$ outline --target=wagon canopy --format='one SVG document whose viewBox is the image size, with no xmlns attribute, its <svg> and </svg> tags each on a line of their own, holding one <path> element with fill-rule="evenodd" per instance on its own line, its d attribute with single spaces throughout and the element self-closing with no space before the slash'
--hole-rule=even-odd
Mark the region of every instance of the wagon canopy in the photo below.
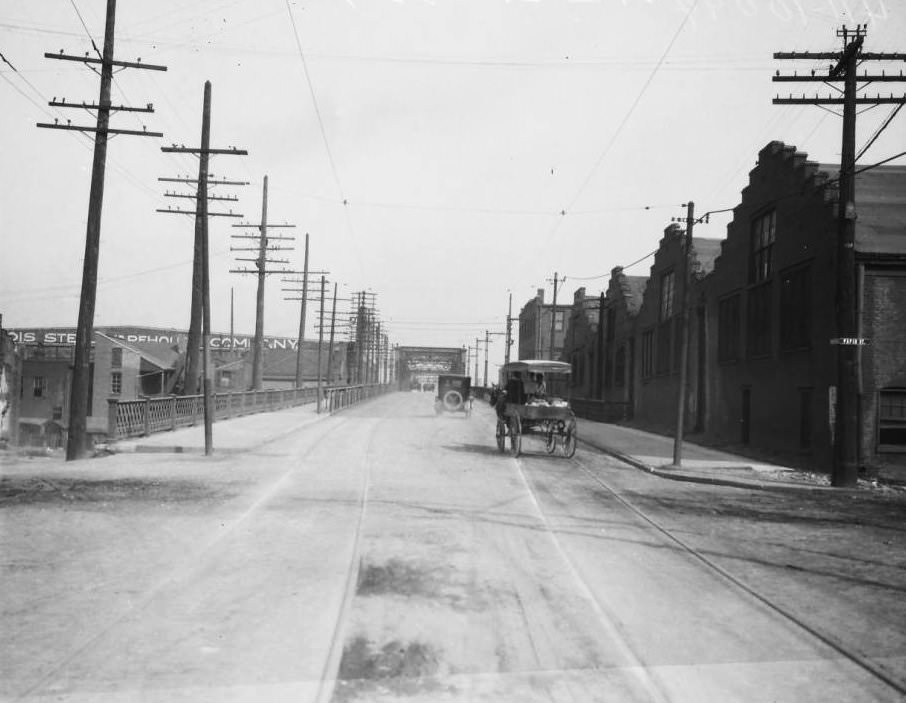
<svg viewBox="0 0 906 703">
<path fill-rule="evenodd" d="M 521 371 L 533 373 L 552 374 L 567 374 L 571 373 L 571 364 L 567 362 L 556 361 L 552 360 L 520 360 L 504 365 L 503 370 L 506 373 Z"/>
</svg>

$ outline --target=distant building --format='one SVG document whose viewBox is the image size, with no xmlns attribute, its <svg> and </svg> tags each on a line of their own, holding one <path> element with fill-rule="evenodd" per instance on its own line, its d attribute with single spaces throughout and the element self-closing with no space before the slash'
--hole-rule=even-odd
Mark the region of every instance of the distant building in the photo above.
<svg viewBox="0 0 906 703">
<path fill-rule="evenodd" d="M 544 288 L 539 288 L 535 297 L 525 304 L 519 314 L 518 351 L 520 359 L 560 359 L 563 352 L 566 335 L 566 321 L 570 313 L 571 304 L 548 304 L 544 302 Z M 553 347 L 551 344 L 552 318 L 553 316 Z"/>
<path fill-rule="evenodd" d="M 173 394 L 182 381 L 187 333 L 181 330 L 134 327 L 97 327 L 94 333 L 90 357 L 88 434 L 105 434 L 108 426 L 108 399 L 129 400 Z M 0 376 L 0 390 L 16 378 L 9 415 L 7 434 L 14 443 L 56 447 L 63 443 L 68 425 L 75 333 L 74 328 L 30 328 L 9 330 L 9 346 L 14 348 L 18 377 L 10 360 L 10 369 Z M 211 357 L 214 392 L 246 391 L 251 387 L 251 338 L 246 336 L 213 335 Z M 295 338 L 265 338 L 264 369 L 264 388 L 291 388 L 295 386 L 297 355 Z M 325 341 L 321 351 L 321 373 L 326 383 L 329 366 L 332 383 L 342 383 L 346 373 L 346 343 L 335 344 L 332 363 L 328 365 L 328 346 Z M 318 343 L 306 339 L 303 349 L 303 385 L 316 384 L 318 363 Z"/>
</svg>

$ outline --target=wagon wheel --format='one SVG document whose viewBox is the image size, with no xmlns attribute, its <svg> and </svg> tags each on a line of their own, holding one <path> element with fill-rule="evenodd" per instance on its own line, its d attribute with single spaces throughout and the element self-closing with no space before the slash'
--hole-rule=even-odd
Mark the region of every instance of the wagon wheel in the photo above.
<svg viewBox="0 0 906 703">
<path fill-rule="evenodd" d="M 577 444 L 577 424 L 575 418 L 573 417 L 567 421 L 563 442 L 563 450 L 566 457 L 569 458 L 573 457 L 575 453 Z"/>
<path fill-rule="evenodd" d="M 496 425 L 496 431 L 495 433 L 497 446 L 500 452 L 504 452 L 506 447 L 506 423 L 499 419 L 498 418 Z"/>
<path fill-rule="evenodd" d="M 548 454 L 553 454 L 556 448 L 557 440 L 557 434 L 555 430 L 556 424 L 551 422 L 552 423 L 547 423 L 546 430 L 546 437 L 545 448 Z"/>
<path fill-rule="evenodd" d="M 520 419 L 518 415 L 513 415 L 510 420 L 510 449 L 512 457 L 518 457 L 521 452 L 522 430 Z"/>
</svg>

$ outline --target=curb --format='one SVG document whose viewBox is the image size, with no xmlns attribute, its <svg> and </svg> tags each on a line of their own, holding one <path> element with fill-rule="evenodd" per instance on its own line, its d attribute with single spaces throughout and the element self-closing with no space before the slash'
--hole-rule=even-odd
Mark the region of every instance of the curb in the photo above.
<svg viewBox="0 0 906 703">
<path fill-rule="evenodd" d="M 635 468 L 663 479 L 683 482 L 740 488 L 757 489 L 768 491 L 783 492 L 816 491 L 816 492 L 833 491 L 837 493 L 841 491 L 861 493 L 861 489 L 842 489 L 829 486 L 812 486 L 814 485 L 774 482 L 765 482 L 753 480 L 725 478 L 701 474 L 687 473 L 681 474 L 671 470 L 665 470 L 654 467 L 620 451 L 580 438 L 579 442 L 595 449 Z"/>
</svg>

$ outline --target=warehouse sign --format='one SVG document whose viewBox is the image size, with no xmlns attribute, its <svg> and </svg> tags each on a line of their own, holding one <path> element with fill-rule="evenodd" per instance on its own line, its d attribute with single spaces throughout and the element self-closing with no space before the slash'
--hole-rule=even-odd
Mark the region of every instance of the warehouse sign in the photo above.
<svg viewBox="0 0 906 703">
<path fill-rule="evenodd" d="M 125 327 L 96 327 L 95 331 L 128 343 L 159 344 L 171 347 L 175 345 L 186 346 L 187 332 L 179 330 L 166 330 L 151 328 Z M 76 328 L 34 328 L 32 329 L 11 329 L 7 331 L 15 342 L 25 344 L 66 345 L 72 346 L 76 344 Z M 251 350 L 253 342 L 253 337 L 243 335 L 229 336 L 231 335 L 213 334 L 210 339 L 211 349 L 228 350 L 232 349 L 243 350 Z M 263 341 L 266 349 L 275 350 L 297 350 L 297 338 L 275 337 L 265 337 Z"/>
</svg>

